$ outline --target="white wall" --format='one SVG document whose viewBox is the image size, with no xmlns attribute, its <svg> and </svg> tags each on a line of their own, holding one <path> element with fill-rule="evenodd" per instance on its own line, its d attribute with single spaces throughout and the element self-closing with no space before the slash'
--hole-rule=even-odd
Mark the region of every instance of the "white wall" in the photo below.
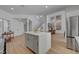
<svg viewBox="0 0 79 59">
<path fill-rule="evenodd" d="M 8 31 L 7 26 L 8 28 L 8 24 L 6 20 L 10 20 L 11 23 L 9 24 L 11 24 L 10 29 L 14 32 L 15 36 L 17 36 L 23 34 L 24 34 L 24 24 L 23 23 L 13 19 L 11 19 L 15 16 L 13 15 L 8 13 L 2 10 L 0 10 L 0 18 L 5 20 L 4 23 L 4 32 L 7 32 Z"/>
<path fill-rule="evenodd" d="M 15 36 L 18 36 L 24 34 L 24 23 L 20 22 L 16 20 L 12 20 L 10 24 L 10 29 L 14 32 Z"/>
<path fill-rule="evenodd" d="M 14 20 L 11 18 L 27 18 L 31 20 L 32 22 L 32 31 L 35 27 L 39 26 L 39 24 L 45 20 L 47 19 L 43 16 L 42 18 L 36 16 L 40 16 L 38 15 L 13 15 L 6 12 L 2 10 L 0 10 L 0 17 L 5 19 L 6 20 L 6 19 L 9 20 Z M 5 31 L 9 31 L 7 29 L 8 25 L 7 27 L 7 23 L 5 20 L 5 29 L 6 27 Z M 14 22 L 14 24 L 18 23 L 16 22 L 12 21 L 12 25 L 13 23 Z M 43 27 L 47 27 L 46 26 L 45 24 L 47 23 L 45 23 Z M 17 34 L 21 34 L 17 32 L 16 36 Z M 20 27 L 21 28 L 20 33 L 22 29 L 22 28 Z M 14 30 L 14 31 L 18 31 L 16 30 L 18 29 Z M 46 28 L 43 29 L 46 30 Z M 17 26 L 18 26 L 18 25 L 17 24 Z M 22 32 L 23 32 L 23 31 L 22 30 Z"/>
<path fill-rule="evenodd" d="M 10 30 L 14 32 L 14 36 L 18 36 L 24 34 L 24 24 L 23 23 L 16 20 L 10 20 Z M 4 22 L 4 32 L 8 32 L 9 31 L 8 28 L 8 23 L 5 19 Z"/>
<path fill-rule="evenodd" d="M 8 30 L 8 23 L 5 19 L 3 22 L 4 22 L 4 32 L 7 32 Z"/>
<path fill-rule="evenodd" d="M 45 22 L 46 19 L 46 16 L 39 17 L 39 15 L 13 15 L 13 18 L 24 18 L 28 19 L 25 21 L 29 22 L 27 20 L 31 20 L 32 22 L 32 30 L 33 30 L 40 25 L 41 22 Z M 47 25 L 43 26 L 46 27 L 46 26 Z M 27 30 L 29 30 L 28 27 Z M 46 30 L 45 27 L 44 30 Z M 46 24 L 47 23 L 45 23 L 45 24 Z"/>
<path fill-rule="evenodd" d="M 32 27 L 33 31 L 36 27 L 39 27 L 39 25 L 44 25 L 43 27 L 43 31 L 46 31 L 46 24 L 45 26 L 46 22 L 46 17 L 44 16 L 40 17 L 37 15 L 38 16 L 28 17 L 31 19 L 32 23 Z M 42 24 L 42 23 L 43 23 L 44 24 Z"/>
<path fill-rule="evenodd" d="M 20 18 L 20 19 L 24 18 L 28 19 L 24 22 L 28 21 L 27 22 L 27 31 L 29 31 L 29 26 L 28 28 L 29 25 L 28 24 L 30 19 L 32 22 L 32 30 L 37 26 L 39 25 L 39 20 L 37 16 L 38 15 L 13 15 L 13 18 Z"/>
<path fill-rule="evenodd" d="M 36 16 L 29 16 L 28 19 L 32 21 L 32 30 L 33 30 L 38 26 L 40 22 L 39 23 L 39 18 Z"/>
</svg>

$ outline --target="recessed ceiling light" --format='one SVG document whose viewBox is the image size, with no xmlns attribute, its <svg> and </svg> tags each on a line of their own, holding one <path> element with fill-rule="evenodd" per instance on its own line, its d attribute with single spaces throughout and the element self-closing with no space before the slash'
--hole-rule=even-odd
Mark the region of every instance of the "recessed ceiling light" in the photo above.
<svg viewBox="0 0 79 59">
<path fill-rule="evenodd" d="M 39 18 L 39 16 L 35 16 L 38 18 Z"/>
<path fill-rule="evenodd" d="M 45 6 L 45 8 L 48 8 L 48 6 Z"/>
<path fill-rule="evenodd" d="M 3 20 L 1 19 L 0 19 L 1 22 Z"/>
<path fill-rule="evenodd" d="M 11 10 L 14 10 L 14 8 L 11 8 Z"/>
<path fill-rule="evenodd" d="M 39 16 L 42 17 L 42 15 Z"/>
</svg>

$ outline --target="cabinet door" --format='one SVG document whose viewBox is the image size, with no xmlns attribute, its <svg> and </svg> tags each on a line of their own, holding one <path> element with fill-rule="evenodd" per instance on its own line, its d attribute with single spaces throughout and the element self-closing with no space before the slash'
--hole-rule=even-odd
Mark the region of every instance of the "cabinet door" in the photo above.
<svg viewBox="0 0 79 59">
<path fill-rule="evenodd" d="M 39 47 L 38 42 L 38 36 L 34 36 L 33 39 L 34 40 L 33 43 L 33 48 L 34 52 L 38 53 L 38 45 Z"/>
<path fill-rule="evenodd" d="M 33 50 L 33 37 L 30 33 L 29 36 L 29 48 Z"/>
<path fill-rule="evenodd" d="M 29 34 L 26 34 L 25 37 L 26 46 L 28 47 L 29 45 Z"/>
</svg>

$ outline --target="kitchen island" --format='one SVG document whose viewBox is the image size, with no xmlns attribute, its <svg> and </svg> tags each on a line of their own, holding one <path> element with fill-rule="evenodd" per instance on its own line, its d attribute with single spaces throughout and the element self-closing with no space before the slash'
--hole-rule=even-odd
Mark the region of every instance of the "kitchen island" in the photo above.
<svg viewBox="0 0 79 59">
<path fill-rule="evenodd" d="M 30 48 L 33 52 L 40 54 L 44 54 L 48 52 L 48 51 L 51 47 L 51 33 L 49 32 L 27 32 L 25 33 L 26 47 Z"/>
</svg>

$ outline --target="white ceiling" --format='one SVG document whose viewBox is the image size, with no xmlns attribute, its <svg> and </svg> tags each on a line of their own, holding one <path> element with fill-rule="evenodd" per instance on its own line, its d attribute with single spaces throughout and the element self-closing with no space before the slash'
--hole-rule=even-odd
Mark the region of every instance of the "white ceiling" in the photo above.
<svg viewBox="0 0 79 59">
<path fill-rule="evenodd" d="M 39 14 L 43 14 L 44 15 L 52 13 L 65 8 L 69 6 L 67 5 L 48 5 L 48 8 L 45 8 L 45 5 L 0 5 L 0 9 L 1 9 L 9 13 L 14 14 L 27 14 L 31 15 L 29 14 L 33 15 L 34 13 L 34 15 Z M 11 8 L 14 8 L 14 10 L 11 10 Z"/>
</svg>

